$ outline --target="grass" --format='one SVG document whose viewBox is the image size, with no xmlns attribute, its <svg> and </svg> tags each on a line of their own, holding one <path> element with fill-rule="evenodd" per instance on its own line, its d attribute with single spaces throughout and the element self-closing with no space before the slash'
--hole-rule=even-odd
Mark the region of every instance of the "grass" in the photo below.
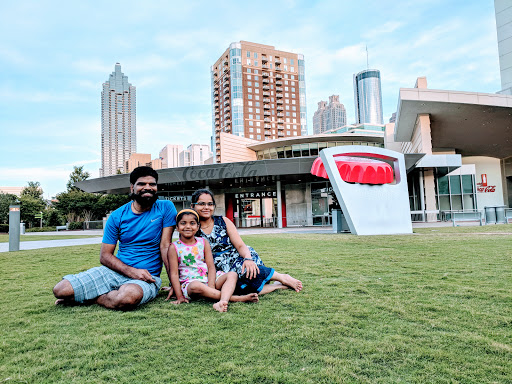
<svg viewBox="0 0 512 384">
<path fill-rule="evenodd" d="M 20 242 L 29 241 L 54 240 L 76 239 L 87 238 L 98 237 L 102 236 L 86 235 L 20 235 Z M 0 234 L 0 243 L 9 242 L 9 234 Z"/>
<path fill-rule="evenodd" d="M 267 265 L 301 278 L 305 287 L 303 292 L 278 291 L 262 297 L 258 304 L 232 304 L 228 313 L 220 314 L 211 310 L 211 303 L 201 300 L 177 306 L 165 302 L 163 293 L 155 301 L 132 312 L 121 313 L 105 310 L 95 305 L 84 307 L 54 307 L 51 287 L 65 274 L 82 270 L 98 264 L 99 245 L 61 248 L 0 254 L 0 326 L 0 382 L 19 383 L 294 383 L 508 383 L 512 377 L 512 289 L 511 237 L 505 234 L 482 234 L 481 227 L 463 228 L 441 228 L 435 232 L 423 231 L 413 236 L 291 235 L 244 236 L 244 241 L 257 249 Z"/>
</svg>

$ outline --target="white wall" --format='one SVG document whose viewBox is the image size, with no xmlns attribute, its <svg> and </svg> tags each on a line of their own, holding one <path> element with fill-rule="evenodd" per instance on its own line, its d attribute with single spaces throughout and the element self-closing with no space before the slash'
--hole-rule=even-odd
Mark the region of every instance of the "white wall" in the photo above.
<svg viewBox="0 0 512 384">
<path fill-rule="evenodd" d="M 477 185 L 477 208 L 482 209 L 486 206 L 506 205 L 503 198 L 503 190 L 501 169 L 500 164 L 500 160 L 495 158 L 479 156 L 472 157 L 462 157 L 462 164 L 475 164 L 475 181 Z M 482 182 L 482 175 L 486 175 L 487 181 L 487 188 L 478 184 Z"/>
</svg>

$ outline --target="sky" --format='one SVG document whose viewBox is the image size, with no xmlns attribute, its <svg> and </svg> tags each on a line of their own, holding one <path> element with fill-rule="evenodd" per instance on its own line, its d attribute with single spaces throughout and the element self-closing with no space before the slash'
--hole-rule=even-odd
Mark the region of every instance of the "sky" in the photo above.
<svg viewBox="0 0 512 384">
<path fill-rule="evenodd" d="M 22 1 L 3 2 L 0 14 L 0 186 L 26 186 L 28 181 L 40 181 L 46 199 L 64 191 L 73 166 L 82 166 L 94 177 L 98 177 L 101 164 L 100 142 L 101 128 L 101 88 L 118 62 L 137 92 L 137 153 L 150 153 L 154 159 L 166 144 L 210 143 L 211 132 L 211 100 L 210 67 L 232 43 L 242 40 L 275 46 L 278 50 L 302 53 L 305 58 L 307 117 L 308 132 L 312 135 L 312 118 L 318 102 L 336 94 L 347 110 L 347 123 L 354 123 L 353 74 L 367 68 L 367 46 L 369 67 L 381 71 L 384 118 L 385 123 L 396 110 L 399 88 L 413 88 L 417 77 L 427 76 L 428 88 L 489 93 L 501 90 L 493 0 L 363 0 L 303 1 L 297 0 L 251 1 L 81 1 Z"/>
</svg>

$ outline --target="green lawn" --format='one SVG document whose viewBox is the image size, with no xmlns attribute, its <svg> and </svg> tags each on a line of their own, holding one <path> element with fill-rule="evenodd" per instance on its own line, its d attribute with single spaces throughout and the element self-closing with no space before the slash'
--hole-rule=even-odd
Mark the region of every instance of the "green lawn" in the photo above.
<svg viewBox="0 0 512 384">
<path fill-rule="evenodd" d="M 85 238 L 100 237 L 102 236 L 86 235 L 20 235 L 20 242 L 29 241 L 54 240 L 76 239 Z M 0 234 L 0 243 L 9 242 L 9 234 Z"/>
<path fill-rule="evenodd" d="M 245 236 L 244 240 L 257 249 L 267 265 L 300 278 L 304 284 L 304 292 L 278 291 L 262 297 L 258 304 L 232 304 L 228 313 L 220 314 L 212 310 L 211 303 L 202 300 L 177 306 L 165 302 L 163 293 L 155 301 L 135 311 L 123 313 L 105 310 L 95 305 L 86 307 L 54 307 L 51 287 L 65 274 L 79 271 L 98 264 L 99 245 L 4 253 L 0 254 L 0 383 L 294 383 L 510 383 L 512 379 L 512 240 L 508 234 L 482 234 L 482 227 L 472 227 L 453 232 L 449 227 L 408 236 L 292 235 Z"/>
</svg>

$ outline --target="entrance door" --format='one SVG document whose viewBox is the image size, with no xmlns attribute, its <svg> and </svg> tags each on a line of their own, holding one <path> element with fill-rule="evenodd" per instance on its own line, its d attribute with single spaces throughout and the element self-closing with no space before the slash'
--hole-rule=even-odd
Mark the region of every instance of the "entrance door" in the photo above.
<svg viewBox="0 0 512 384">
<path fill-rule="evenodd" d="M 277 199 L 273 198 L 245 198 L 236 200 L 236 206 L 234 210 L 235 221 L 235 225 L 242 228 L 257 227 L 272 227 L 276 226 L 277 214 Z"/>
</svg>

